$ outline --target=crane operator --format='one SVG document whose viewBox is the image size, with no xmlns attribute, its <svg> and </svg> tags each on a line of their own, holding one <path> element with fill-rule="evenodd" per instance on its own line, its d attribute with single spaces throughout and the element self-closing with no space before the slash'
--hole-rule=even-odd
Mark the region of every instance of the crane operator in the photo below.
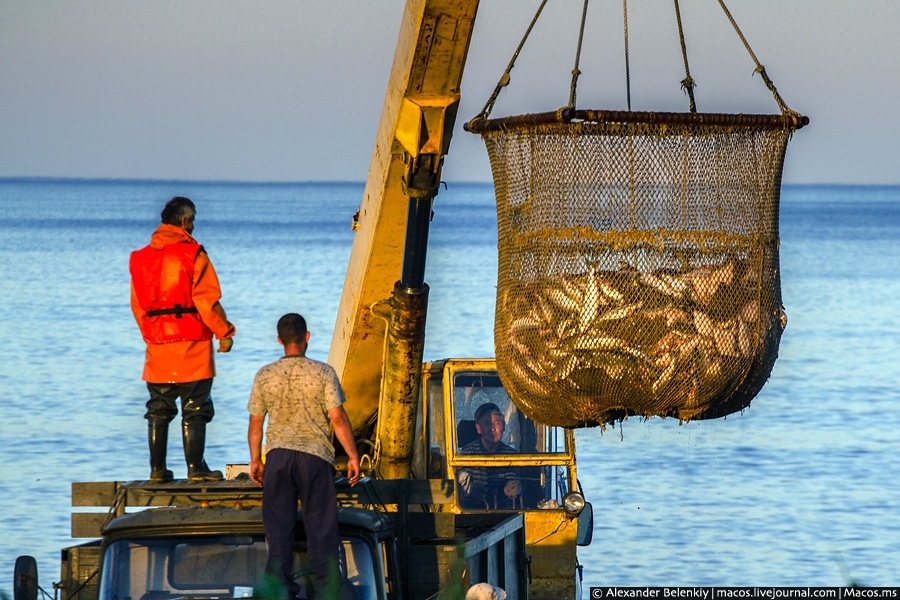
<svg viewBox="0 0 900 600">
<path fill-rule="evenodd" d="M 515 508 L 521 493 L 517 470 L 511 467 L 465 467 L 457 471 L 460 507 L 468 509 L 498 509 Z M 487 454 L 516 453 L 515 449 L 502 441 L 506 426 L 505 419 L 497 404 L 486 403 L 479 406 L 474 415 L 475 427 L 479 437 L 459 449 L 461 454 Z"/>
</svg>

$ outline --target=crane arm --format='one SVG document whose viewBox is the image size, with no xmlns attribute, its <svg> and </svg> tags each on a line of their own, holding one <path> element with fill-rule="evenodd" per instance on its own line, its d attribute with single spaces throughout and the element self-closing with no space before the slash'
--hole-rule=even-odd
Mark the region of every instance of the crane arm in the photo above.
<svg viewBox="0 0 900 600">
<path fill-rule="evenodd" d="M 448 151 L 460 96 L 460 84 L 479 0 L 408 0 L 403 15 L 399 36 L 358 221 L 328 359 L 337 371 L 348 400 L 345 406 L 355 432 L 359 433 L 374 416 L 397 425 L 398 420 L 410 416 L 397 430 L 379 435 L 398 445 L 393 460 L 403 465 L 405 437 L 412 438 L 411 409 L 420 376 L 427 288 L 424 282 L 424 256 L 432 201 L 437 192 L 444 155 Z M 392 326 L 404 338 L 399 345 L 390 342 Z M 378 440 L 384 454 L 384 440 Z"/>
</svg>

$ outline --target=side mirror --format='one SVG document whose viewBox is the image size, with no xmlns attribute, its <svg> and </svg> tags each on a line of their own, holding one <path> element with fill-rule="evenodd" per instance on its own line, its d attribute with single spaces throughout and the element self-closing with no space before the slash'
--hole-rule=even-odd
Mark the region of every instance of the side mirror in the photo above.
<svg viewBox="0 0 900 600">
<path fill-rule="evenodd" d="M 38 577 L 36 560 L 30 556 L 19 556 L 16 560 L 14 570 L 14 600 L 37 600 L 38 594 Z"/>
<path fill-rule="evenodd" d="M 576 544 L 579 546 L 587 546 L 591 544 L 593 531 L 593 513 L 591 503 L 586 502 L 582 510 L 577 517 L 577 525 Z"/>
</svg>

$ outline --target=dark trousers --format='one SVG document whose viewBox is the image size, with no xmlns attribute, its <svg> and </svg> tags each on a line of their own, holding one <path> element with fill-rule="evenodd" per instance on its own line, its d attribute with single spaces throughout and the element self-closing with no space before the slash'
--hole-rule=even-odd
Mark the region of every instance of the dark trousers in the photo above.
<svg viewBox="0 0 900 600">
<path fill-rule="evenodd" d="M 178 413 L 176 401 L 180 396 L 181 402 L 182 422 L 186 424 L 207 423 L 212 420 L 215 412 L 211 395 L 213 378 L 193 382 L 181 383 L 146 383 L 151 397 L 146 404 L 145 418 L 152 422 L 170 423 Z"/>
<path fill-rule="evenodd" d="M 295 597 L 300 588 L 293 578 L 293 545 L 297 514 L 297 500 L 301 503 L 304 527 L 306 532 L 309 563 L 315 575 L 314 588 L 319 595 L 327 587 L 330 569 L 337 568 L 340 553 L 337 518 L 337 505 L 333 466 L 321 458 L 302 452 L 283 449 L 273 449 L 267 452 L 263 478 L 262 515 L 268 550 L 267 571 L 280 579 L 286 587 L 289 597 Z"/>
</svg>

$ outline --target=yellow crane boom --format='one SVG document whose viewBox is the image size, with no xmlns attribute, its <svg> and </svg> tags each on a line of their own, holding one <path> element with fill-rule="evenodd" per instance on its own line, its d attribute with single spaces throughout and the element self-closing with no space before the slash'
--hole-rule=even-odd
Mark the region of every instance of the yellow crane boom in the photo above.
<svg viewBox="0 0 900 600">
<path fill-rule="evenodd" d="M 374 444 L 374 476 L 366 489 L 378 483 L 380 503 L 396 516 L 401 563 L 412 598 L 427 591 L 419 579 L 425 572 L 445 578 L 450 571 L 445 554 L 435 555 L 437 546 L 420 543 L 409 533 L 413 523 L 424 523 L 442 539 L 465 537 L 515 511 L 523 517 L 524 528 L 506 542 L 509 557 L 520 547 L 522 560 L 507 569 L 489 565 L 485 573 L 469 572 L 469 583 L 504 580 L 512 597 L 553 600 L 578 597 L 580 582 L 576 545 L 589 545 L 593 514 L 577 486 L 574 432 L 534 422 L 518 410 L 503 387 L 493 359 L 450 358 L 422 364 L 429 288 L 424 280 L 429 224 L 460 100 L 462 78 L 479 0 L 407 0 L 365 189 L 355 224 L 356 230 L 328 359 L 339 375 L 347 398 L 345 407 L 357 438 Z M 474 402 L 500 410 L 508 423 L 507 437 L 517 453 L 467 454 L 472 438 L 465 432 L 479 433 Z M 458 490 L 469 473 L 521 473 L 520 487 L 499 499 L 467 501 L 470 489 Z"/>
<path fill-rule="evenodd" d="M 409 0 L 406 4 L 367 181 L 358 216 L 357 226 L 328 359 L 338 372 L 347 397 L 346 408 L 355 432 L 360 433 L 377 412 L 380 423 L 407 424 L 378 436 L 382 462 L 396 466 L 383 476 L 400 478 L 409 465 L 412 415 L 421 368 L 428 285 L 424 283 L 425 249 L 433 199 L 437 192 L 443 158 L 448 150 L 460 96 L 460 85 L 478 4 L 478 0 Z M 393 326 L 395 335 L 387 335 Z"/>
</svg>

